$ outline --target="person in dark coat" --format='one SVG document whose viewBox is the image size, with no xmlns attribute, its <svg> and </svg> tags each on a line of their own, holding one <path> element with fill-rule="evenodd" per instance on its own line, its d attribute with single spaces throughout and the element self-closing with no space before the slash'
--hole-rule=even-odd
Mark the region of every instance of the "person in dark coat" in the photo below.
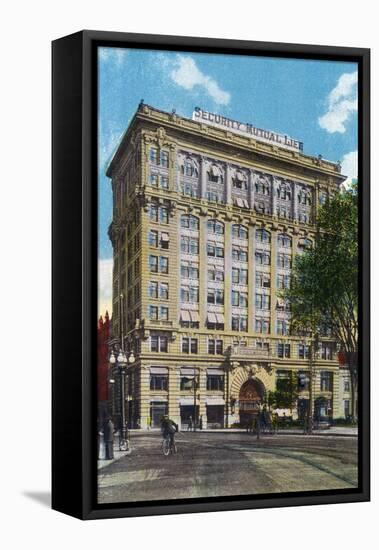
<svg viewBox="0 0 379 550">
<path fill-rule="evenodd" d="M 105 458 L 106 460 L 110 460 L 114 458 L 114 452 L 113 448 L 114 438 L 114 425 L 111 418 L 109 418 L 108 421 L 105 426 L 104 431 L 105 454 Z"/>
</svg>

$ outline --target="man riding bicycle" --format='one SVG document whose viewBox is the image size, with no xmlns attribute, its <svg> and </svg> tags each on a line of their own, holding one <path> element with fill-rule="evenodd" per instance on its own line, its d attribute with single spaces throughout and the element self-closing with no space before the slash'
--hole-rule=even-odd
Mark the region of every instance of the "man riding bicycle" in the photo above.
<svg viewBox="0 0 379 550">
<path fill-rule="evenodd" d="M 178 425 L 166 415 L 162 418 L 161 424 L 161 428 L 162 434 L 164 439 L 168 437 L 169 437 L 170 441 L 170 447 L 173 447 L 175 443 L 175 433 L 178 432 Z"/>
</svg>

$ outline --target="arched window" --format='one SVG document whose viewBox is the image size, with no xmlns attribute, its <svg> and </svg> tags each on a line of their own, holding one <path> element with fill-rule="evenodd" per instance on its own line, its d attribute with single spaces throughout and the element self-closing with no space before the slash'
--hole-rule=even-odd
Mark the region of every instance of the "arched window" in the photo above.
<svg viewBox="0 0 379 550">
<path fill-rule="evenodd" d="M 194 177 L 198 177 L 199 173 L 199 171 L 197 163 L 193 158 L 187 157 L 181 167 L 182 174 L 186 176 Z"/>
<path fill-rule="evenodd" d="M 292 194 L 290 185 L 285 183 L 281 183 L 279 187 L 277 189 L 277 195 L 279 199 L 288 201 L 292 199 L 291 198 Z"/>
<path fill-rule="evenodd" d="M 248 230 L 247 228 L 243 226 L 238 224 L 234 224 L 232 227 L 232 236 L 241 239 L 248 239 Z"/>
<path fill-rule="evenodd" d="M 271 236 L 270 232 L 264 229 L 257 229 L 256 232 L 256 237 L 255 235 L 256 242 L 265 243 L 270 243 L 271 241 Z"/>
<path fill-rule="evenodd" d="M 298 247 L 299 251 L 302 251 L 311 249 L 313 246 L 313 241 L 307 238 L 300 238 L 298 242 Z"/>
<path fill-rule="evenodd" d="M 195 230 L 199 230 L 199 220 L 196 216 L 184 214 L 181 217 L 181 227 L 184 228 Z"/>
<path fill-rule="evenodd" d="M 270 186 L 268 182 L 263 180 L 261 180 L 255 183 L 255 192 L 262 195 L 270 195 Z"/>
<path fill-rule="evenodd" d="M 311 193 L 309 190 L 305 189 L 301 189 L 298 194 L 298 202 L 303 205 L 311 205 Z"/>
<path fill-rule="evenodd" d="M 234 188 L 238 189 L 242 189 L 246 190 L 247 188 L 247 179 L 246 174 L 239 170 L 237 170 L 232 180 L 233 186 Z"/>
<path fill-rule="evenodd" d="M 210 182 L 219 183 L 223 183 L 223 177 L 221 168 L 215 164 L 212 164 L 209 169 L 208 172 L 208 181 Z"/>
<path fill-rule="evenodd" d="M 208 219 L 207 225 L 208 233 L 220 234 L 224 234 L 224 224 L 221 222 L 217 220 L 212 219 Z"/>
<path fill-rule="evenodd" d="M 277 238 L 278 246 L 280 247 L 287 248 L 291 248 L 292 244 L 292 240 L 290 236 L 286 234 L 279 234 Z"/>
</svg>

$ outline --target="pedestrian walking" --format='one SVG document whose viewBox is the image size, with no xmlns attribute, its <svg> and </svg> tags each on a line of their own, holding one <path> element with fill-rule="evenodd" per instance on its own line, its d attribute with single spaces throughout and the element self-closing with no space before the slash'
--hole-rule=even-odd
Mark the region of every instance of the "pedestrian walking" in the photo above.
<svg viewBox="0 0 379 550">
<path fill-rule="evenodd" d="M 192 431 L 193 427 L 193 425 L 192 416 L 190 416 L 188 420 L 188 424 L 187 429 L 188 431 Z"/>
<path fill-rule="evenodd" d="M 104 431 L 105 454 L 105 459 L 108 460 L 112 460 L 114 457 L 114 452 L 113 448 L 114 440 L 114 425 L 111 418 L 109 418 L 108 421 L 105 426 Z"/>
</svg>

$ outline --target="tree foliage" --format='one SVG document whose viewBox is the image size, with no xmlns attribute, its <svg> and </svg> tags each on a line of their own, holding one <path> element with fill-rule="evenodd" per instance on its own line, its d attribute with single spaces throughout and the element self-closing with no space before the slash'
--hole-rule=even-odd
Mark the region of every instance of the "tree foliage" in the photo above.
<svg viewBox="0 0 379 550">
<path fill-rule="evenodd" d="M 317 233 L 315 245 L 295 258 L 290 287 L 282 293 L 282 297 L 289 301 L 291 309 L 291 329 L 293 333 L 309 335 L 315 338 L 325 335 L 330 335 L 338 341 L 348 360 L 352 382 L 356 383 L 358 340 L 358 207 L 358 196 L 357 185 L 349 190 L 339 193 L 320 208 L 317 220 Z"/>
</svg>

